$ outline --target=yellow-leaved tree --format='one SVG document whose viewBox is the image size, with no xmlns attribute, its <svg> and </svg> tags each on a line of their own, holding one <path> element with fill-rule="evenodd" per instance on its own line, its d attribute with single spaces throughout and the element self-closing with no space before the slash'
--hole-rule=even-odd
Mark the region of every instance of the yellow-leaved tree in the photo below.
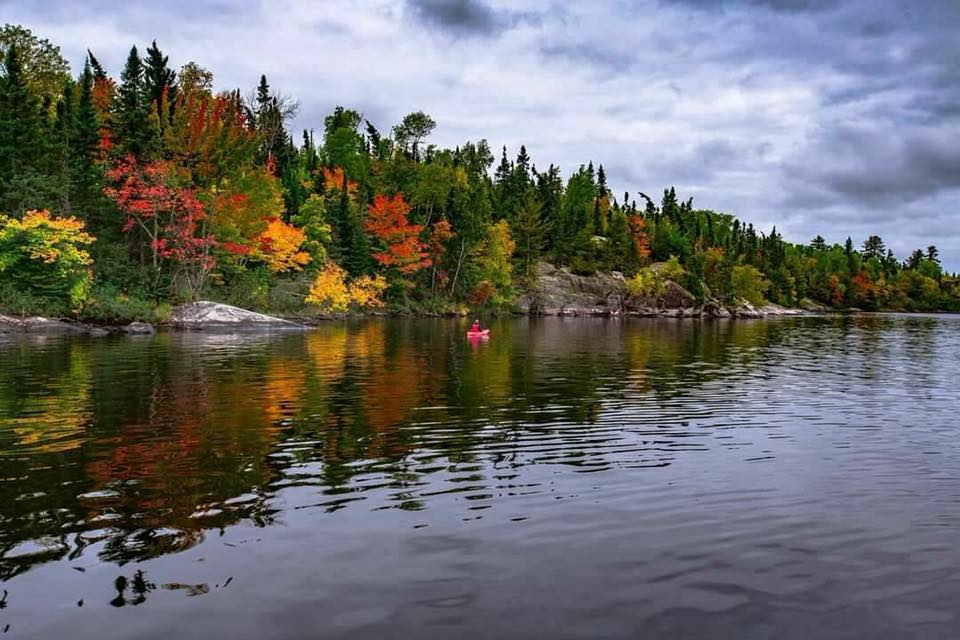
<svg viewBox="0 0 960 640">
<path fill-rule="evenodd" d="M 381 276 L 361 276 L 349 284 L 346 279 L 346 272 L 335 263 L 329 262 L 324 267 L 317 275 L 305 300 L 309 304 L 315 304 L 328 311 L 339 312 L 346 312 L 352 304 L 362 308 L 376 308 L 384 306 L 380 296 L 387 287 L 387 281 Z"/>
<path fill-rule="evenodd" d="M 311 259 L 309 254 L 301 249 L 305 239 L 305 234 L 303 230 L 284 222 L 278 218 L 272 218 L 266 222 L 266 228 L 259 234 L 254 256 L 264 262 L 272 273 L 301 270 Z"/>
<path fill-rule="evenodd" d="M 68 301 L 72 309 L 79 308 L 88 297 L 92 278 L 90 267 L 92 260 L 84 246 L 94 243 L 94 237 L 85 231 L 84 223 L 73 217 L 54 217 L 47 211 L 27 211 L 21 219 L 0 215 L 0 279 L 7 295 L 14 294 Z"/>
</svg>

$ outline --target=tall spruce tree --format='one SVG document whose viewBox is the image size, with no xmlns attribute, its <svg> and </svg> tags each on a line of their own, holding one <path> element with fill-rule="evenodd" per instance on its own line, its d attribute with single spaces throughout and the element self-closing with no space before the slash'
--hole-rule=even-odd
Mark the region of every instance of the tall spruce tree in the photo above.
<svg viewBox="0 0 960 640">
<path fill-rule="evenodd" d="M 542 216 L 541 206 L 532 191 L 528 191 L 519 210 L 515 216 L 513 227 L 513 233 L 516 245 L 514 256 L 523 276 L 528 279 L 533 277 L 536 265 L 542 254 L 545 234 L 545 228 Z"/>
<path fill-rule="evenodd" d="M 25 210 L 33 208 L 54 208 L 59 202 L 56 178 L 50 174 L 49 138 L 43 108 L 28 89 L 18 49 L 12 45 L 5 52 L 3 64 L 4 72 L 0 82 L 0 212 L 12 214 L 22 214 Z"/>
<path fill-rule="evenodd" d="M 76 129 L 76 83 L 68 80 L 64 85 L 61 98 L 56 105 L 56 117 L 50 132 L 49 143 L 50 152 L 47 164 L 50 175 L 56 179 L 59 201 L 59 212 L 65 215 L 73 215 L 75 211 L 72 200 L 75 176 L 73 161 L 73 139 Z"/>
<path fill-rule="evenodd" d="M 155 40 L 147 50 L 147 54 L 144 60 L 144 91 L 147 102 L 156 111 L 160 124 L 161 129 L 166 126 L 162 109 L 163 99 L 165 92 L 168 104 L 174 105 L 178 87 L 176 81 L 177 74 L 168 65 L 169 58 L 162 53 Z"/>
<path fill-rule="evenodd" d="M 71 162 L 74 179 L 72 186 L 72 200 L 75 210 L 88 221 L 88 229 L 98 236 L 102 234 L 105 223 L 103 216 L 103 200 L 100 186 L 102 178 L 102 171 L 97 160 L 100 127 L 97 111 L 93 101 L 93 89 L 95 77 L 91 62 L 88 60 L 80 77 L 71 149 Z"/>
<path fill-rule="evenodd" d="M 335 215 L 335 231 L 336 248 L 335 255 L 346 272 L 354 277 L 369 273 L 371 265 L 369 244 L 362 225 L 361 219 L 350 200 L 347 179 L 344 175 L 341 187 L 339 200 Z"/>
<path fill-rule="evenodd" d="M 122 152 L 131 154 L 138 157 L 146 155 L 154 149 L 155 133 L 151 125 L 150 106 L 146 90 L 143 64 L 135 45 L 130 51 L 124 68 L 121 74 L 121 81 L 117 94 L 115 120 L 115 138 Z"/>
<path fill-rule="evenodd" d="M 87 59 L 93 73 L 94 80 L 102 80 L 108 78 L 104 68 L 89 48 L 87 50 Z"/>
</svg>

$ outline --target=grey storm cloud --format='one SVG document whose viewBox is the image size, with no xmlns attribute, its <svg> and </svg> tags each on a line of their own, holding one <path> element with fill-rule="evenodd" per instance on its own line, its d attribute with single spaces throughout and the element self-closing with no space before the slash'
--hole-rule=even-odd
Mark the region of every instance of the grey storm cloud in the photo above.
<svg viewBox="0 0 960 640">
<path fill-rule="evenodd" d="M 217 87 L 250 90 L 264 72 L 274 88 L 299 100 L 301 108 L 290 129 L 321 129 L 325 113 L 338 104 L 358 109 L 384 132 L 410 111 L 425 110 L 439 123 L 430 142 L 447 147 L 486 137 L 495 150 L 505 144 L 512 155 L 523 143 L 539 168 L 554 162 L 567 174 L 585 163 L 603 164 L 614 193 L 659 193 L 673 184 L 682 198 L 694 197 L 696 206 L 732 213 L 766 231 L 774 225 L 790 239 L 802 242 L 820 233 L 833 243 L 878 233 L 901 255 L 935 241 L 949 269 L 960 270 L 960 4 L 955 0 L 605 0 L 582 2 L 515 0 L 256 0 L 241 3 L 213 0 L 114 3 L 107 0 L 1 0 L 5 21 L 21 23 L 60 45 L 76 71 L 88 46 L 116 76 L 132 43 L 143 46 L 155 39 L 176 65 L 195 60 L 215 73 Z"/>
<path fill-rule="evenodd" d="M 801 183 L 812 184 L 835 193 L 838 198 L 861 202 L 864 207 L 893 204 L 960 189 L 960 132 L 943 132 L 935 130 L 885 130 L 872 127 L 843 125 L 831 129 L 824 139 L 806 151 L 807 155 L 787 166 L 788 173 Z"/>
<path fill-rule="evenodd" d="M 531 16 L 504 9 L 494 9 L 482 0 L 407 0 L 407 6 L 417 20 L 423 24 L 457 36 L 470 35 L 488 36 L 495 35 L 525 19 L 529 19 Z"/>
</svg>

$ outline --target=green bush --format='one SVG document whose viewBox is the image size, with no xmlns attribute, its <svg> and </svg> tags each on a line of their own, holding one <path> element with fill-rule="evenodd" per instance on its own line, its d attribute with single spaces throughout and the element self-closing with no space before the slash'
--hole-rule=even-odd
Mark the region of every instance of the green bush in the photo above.
<svg viewBox="0 0 960 640">
<path fill-rule="evenodd" d="M 675 256 L 671 256 L 667 261 L 640 269 L 635 276 L 627 281 L 627 288 L 630 295 L 637 297 L 659 297 L 664 294 L 667 281 L 680 282 L 684 277 L 686 273 Z"/>
<path fill-rule="evenodd" d="M 135 321 L 148 322 L 153 322 L 157 320 L 154 303 L 142 298 L 130 296 L 114 287 L 109 285 L 99 285 L 93 290 L 87 303 L 81 312 L 81 318 L 88 321 L 124 324 Z"/>
<path fill-rule="evenodd" d="M 751 265 L 738 265 L 733 267 L 732 272 L 732 283 L 733 293 L 735 297 L 744 299 L 754 306 L 761 306 L 765 304 L 764 293 L 766 291 L 768 284 L 763 275 L 757 268 Z"/>
<path fill-rule="evenodd" d="M 0 282 L 0 313 L 7 315 L 26 316 L 60 317 L 70 315 L 72 310 L 68 301 L 60 297 L 51 298 L 21 290 L 11 282 Z"/>
</svg>

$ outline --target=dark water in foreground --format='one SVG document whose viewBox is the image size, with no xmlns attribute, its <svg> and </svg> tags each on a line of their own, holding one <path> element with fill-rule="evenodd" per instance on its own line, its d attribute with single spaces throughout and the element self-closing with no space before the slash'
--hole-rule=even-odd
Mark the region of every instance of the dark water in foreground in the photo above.
<svg viewBox="0 0 960 640">
<path fill-rule="evenodd" d="M 956 638 L 960 628 L 960 317 L 874 316 L 729 323 L 640 320 L 513 320 L 494 325 L 494 340 L 474 346 L 462 338 L 463 325 L 446 321 L 393 321 L 325 326 L 306 334 L 267 337 L 163 335 L 148 338 L 0 341 L 0 638 L 496 638 L 634 637 L 707 638 Z"/>
</svg>

